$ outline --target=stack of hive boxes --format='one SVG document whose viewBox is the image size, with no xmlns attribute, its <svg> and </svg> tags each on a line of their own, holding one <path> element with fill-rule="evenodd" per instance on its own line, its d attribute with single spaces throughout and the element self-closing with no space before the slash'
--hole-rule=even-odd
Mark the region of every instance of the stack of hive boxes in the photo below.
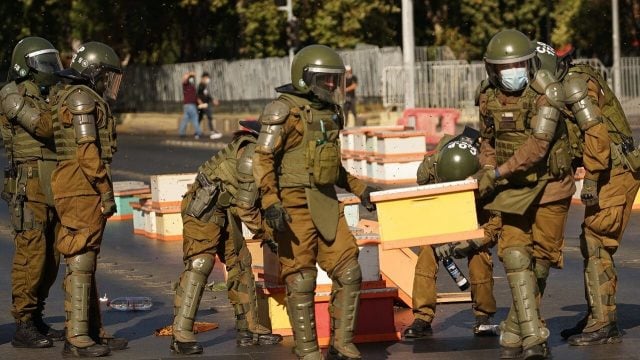
<svg viewBox="0 0 640 360">
<path fill-rule="evenodd" d="M 408 130 L 403 126 L 370 126 L 343 130 L 341 137 L 341 142 L 343 165 L 350 173 L 367 181 L 380 184 L 406 184 L 415 182 L 416 171 L 426 152 L 426 142 L 427 132 L 422 131 Z"/>
<path fill-rule="evenodd" d="M 344 207 L 346 220 L 356 238 L 360 251 L 358 260 L 361 267 L 363 279 L 359 314 L 355 342 L 368 342 L 398 340 L 400 335 L 396 330 L 394 319 L 393 303 L 398 294 L 397 289 L 386 286 L 386 282 L 381 279 L 379 261 L 379 239 L 377 234 L 367 232 L 366 220 L 359 221 L 359 200 L 351 194 L 338 196 Z M 258 282 L 258 291 L 260 318 L 264 324 L 271 327 L 276 334 L 291 335 L 291 327 L 285 306 L 285 287 L 280 276 L 280 266 L 277 256 L 267 249 L 263 249 L 263 273 L 259 276 L 265 280 Z M 319 341 L 322 346 L 328 345 L 330 330 L 330 322 L 328 310 L 332 281 L 327 273 L 318 267 L 315 302 L 316 321 Z"/>
<path fill-rule="evenodd" d="M 109 218 L 109 221 L 129 220 L 133 218 L 133 210 L 131 204 L 131 202 L 136 200 L 137 197 L 147 195 L 145 194 L 150 194 L 150 189 L 148 185 L 140 181 L 118 181 L 113 183 L 113 188 L 115 200 L 117 207 L 117 211 L 113 216 Z"/>
<path fill-rule="evenodd" d="M 133 218 L 134 222 L 134 233 L 142 235 L 154 239 L 169 241 L 182 239 L 181 201 L 190 184 L 195 181 L 196 173 L 189 173 L 185 174 L 177 174 L 155 175 L 151 176 L 151 196 L 139 197 L 137 202 L 132 203 L 134 214 Z"/>
</svg>

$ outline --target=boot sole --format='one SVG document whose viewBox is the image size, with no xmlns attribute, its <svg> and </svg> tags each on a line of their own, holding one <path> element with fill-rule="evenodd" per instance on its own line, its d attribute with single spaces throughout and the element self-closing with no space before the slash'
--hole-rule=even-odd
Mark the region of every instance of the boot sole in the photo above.
<svg viewBox="0 0 640 360">
<path fill-rule="evenodd" d="M 608 338 L 604 338 L 597 341 L 590 342 L 586 342 L 580 341 L 569 342 L 570 345 L 575 346 L 584 346 L 597 345 L 614 344 L 623 342 L 621 337 L 610 337 Z"/>
<path fill-rule="evenodd" d="M 191 355 L 202 354 L 203 352 L 203 350 L 190 351 L 180 351 L 175 347 L 172 345 L 170 345 L 170 350 L 175 353 L 177 354 L 184 355 Z"/>
<path fill-rule="evenodd" d="M 17 341 L 13 340 L 12 339 L 11 343 L 13 347 L 18 348 L 32 348 L 36 349 L 41 348 L 46 348 L 53 347 L 53 343 L 40 345 L 31 345 Z"/>
<path fill-rule="evenodd" d="M 63 351 L 62 353 L 62 357 L 65 358 L 72 358 L 70 357 L 77 358 L 87 358 L 104 357 L 110 355 L 110 351 L 103 354 L 89 355 L 82 355 L 76 352 L 70 351 Z"/>
</svg>

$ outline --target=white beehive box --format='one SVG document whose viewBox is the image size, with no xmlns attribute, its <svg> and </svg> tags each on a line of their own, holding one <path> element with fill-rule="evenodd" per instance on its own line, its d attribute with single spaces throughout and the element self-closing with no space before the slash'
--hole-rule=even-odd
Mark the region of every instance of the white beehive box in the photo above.
<svg viewBox="0 0 640 360">
<path fill-rule="evenodd" d="M 377 156 L 367 158 L 367 166 L 370 172 L 368 175 L 369 181 L 385 184 L 413 184 L 416 182 L 417 170 L 424 157 L 424 154 L 411 154 L 400 156 L 396 155 L 383 157 Z"/>
<path fill-rule="evenodd" d="M 420 131 L 399 131 L 397 132 L 386 132 L 374 133 L 372 137 L 372 147 L 371 151 L 376 155 L 413 154 L 422 154 L 426 153 L 426 148 L 425 133 Z"/>
<path fill-rule="evenodd" d="M 183 239 L 183 227 L 181 215 L 179 208 L 169 209 L 160 211 L 156 211 L 156 233 L 155 238 L 159 240 L 168 241 L 178 241 Z"/>
<path fill-rule="evenodd" d="M 189 185 L 195 181 L 196 173 L 186 173 L 182 174 L 176 174 L 154 175 L 151 176 L 151 182 L 152 204 L 154 208 L 158 209 L 179 206 L 183 196 L 188 189 Z"/>
</svg>

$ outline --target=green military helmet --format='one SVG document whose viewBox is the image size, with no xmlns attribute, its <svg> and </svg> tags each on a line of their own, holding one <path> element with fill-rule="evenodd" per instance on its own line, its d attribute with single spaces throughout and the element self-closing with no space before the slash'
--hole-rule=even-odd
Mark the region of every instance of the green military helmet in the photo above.
<svg viewBox="0 0 640 360">
<path fill-rule="evenodd" d="M 557 55 L 553 47 L 545 43 L 538 41 L 533 41 L 532 43 L 536 48 L 536 55 L 540 62 L 540 68 L 548 71 L 553 74 L 557 72 L 558 59 Z"/>
<path fill-rule="evenodd" d="M 116 99 L 122 77 L 122 69 L 119 58 L 113 49 L 107 45 L 99 42 L 88 42 L 81 45 L 77 52 L 73 55 L 71 63 L 69 68 L 59 72 L 58 75 L 78 81 L 84 81 L 89 82 L 96 92 L 103 94 L 104 97 L 114 100 Z"/>
<path fill-rule="evenodd" d="M 345 92 L 345 67 L 342 59 L 337 52 L 329 47 L 322 45 L 310 45 L 300 50 L 294 57 L 291 67 L 291 78 L 293 87 L 301 93 L 311 93 L 324 102 L 340 105 L 344 104 Z"/>
<path fill-rule="evenodd" d="M 501 31 L 492 37 L 488 45 L 484 56 L 484 60 L 487 72 L 489 76 L 489 80 L 493 85 L 509 92 L 515 92 L 524 89 L 537 69 L 537 62 L 535 61 L 536 47 L 526 35 L 519 31 L 512 29 Z"/>
<path fill-rule="evenodd" d="M 446 182 L 463 180 L 477 172 L 480 168 L 480 163 L 477 156 L 478 150 L 472 143 L 464 138 L 457 138 L 445 145 L 438 153 L 435 168 L 438 181 L 442 182 Z"/>
<path fill-rule="evenodd" d="M 63 69 L 58 50 L 46 39 L 39 37 L 26 37 L 18 42 L 13 51 L 11 67 L 8 74 L 8 81 L 24 79 L 30 76 L 39 86 L 50 86 L 57 83 L 58 79 L 54 74 Z"/>
</svg>

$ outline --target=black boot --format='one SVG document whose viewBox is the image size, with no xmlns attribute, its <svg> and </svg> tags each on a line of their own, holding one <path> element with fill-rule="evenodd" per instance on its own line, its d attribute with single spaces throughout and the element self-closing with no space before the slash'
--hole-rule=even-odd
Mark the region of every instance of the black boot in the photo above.
<svg viewBox="0 0 640 360">
<path fill-rule="evenodd" d="M 415 319 L 409 328 L 404 331 L 404 337 L 410 339 L 414 339 L 427 337 L 432 335 L 432 329 L 430 323 L 420 319 Z"/>
<path fill-rule="evenodd" d="M 585 315 L 574 327 L 562 330 L 560 333 L 561 337 L 566 340 L 571 337 L 575 335 L 581 334 L 586 326 L 588 317 L 588 315 Z"/>
<path fill-rule="evenodd" d="M 16 331 L 11 343 L 14 347 L 21 348 L 45 348 L 53 346 L 53 341 L 39 332 L 32 321 L 16 321 Z"/>
<path fill-rule="evenodd" d="M 128 340 L 123 338 L 113 337 L 104 337 L 106 338 L 101 338 L 97 339 L 96 343 L 108 346 L 112 351 L 116 351 L 126 349 L 128 345 Z"/>
<path fill-rule="evenodd" d="M 65 341 L 65 330 L 58 330 L 51 327 L 43 321 L 42 317 L 34 317 L 33 322 L 39 333 L 47 337 L 53 341 Z"/>
<path fill-rule="evenodd" d="M 95 344 L 87 347 L 81 348 L 73 345 L 67 341 L 64 342 L 64 348 L 62 353 L 63 357 L 78 357 L 82 358 L 89 357 L 100 357 L 105 356 L 110 354 L 110 350 L 108 346 L 99 344 Z"/>
<path fill-rule="evenodd" d="M 576 346 L 582 346 L 604 344 L 620 343 L 622 335 L 619 330 L 616 322 L 613 322 L 596 331 L 592 332 L 582 332 L 581 334 L 573 335 L 568 340 L 568 344 Z"/>
<path fill-rule="evenodd" d="M 274 345 L 282 342 L 283 338 L 281 335 L 269 333 L 263 334 L 254 333 L 248 330 L 239 330 L 237 334 L 237 345 L 241 347 L 256 345 Z"/>
<path fill-rule="evenodd" d="M 524 360 L 540 360 L 549 358 L 550 352 L 547 343 L 542 343 L 523 350 L 522 356 Z"/>
<path fill-rule="evenodd" d="M 498 336 L 498 325 L 491 324 L 491 318 L 486 315 L 480 315 L 476 317 L 476 322 L 473 331 L 475 336 Z"/>
<path fill-rule="evenodd" d="M 172 350 L 178 354 L 190 355 L 197 354 L 201 354 L 203 351 L 203 347 L 197 342 L 180 342 L 176 340 L 176 339 L 172 337 L 170 348 Z"/>
<path fill-rule="evenodd" d="M 517 359 L 521 358 L 523 353 L 522 348 L 523 347 L 511 347 L 501 346 L 500 349 L 500 354 L 499 358 L 502 359 Z"/>
<path fill-rule="evenodd" d="M 360 360 L 361 358 L 362 357 L 355 358 L 344 355 L 332 346 L 330 346 L 327 352 L 327 356 L 326 359 L 329 360 Z"/>
</svg>

